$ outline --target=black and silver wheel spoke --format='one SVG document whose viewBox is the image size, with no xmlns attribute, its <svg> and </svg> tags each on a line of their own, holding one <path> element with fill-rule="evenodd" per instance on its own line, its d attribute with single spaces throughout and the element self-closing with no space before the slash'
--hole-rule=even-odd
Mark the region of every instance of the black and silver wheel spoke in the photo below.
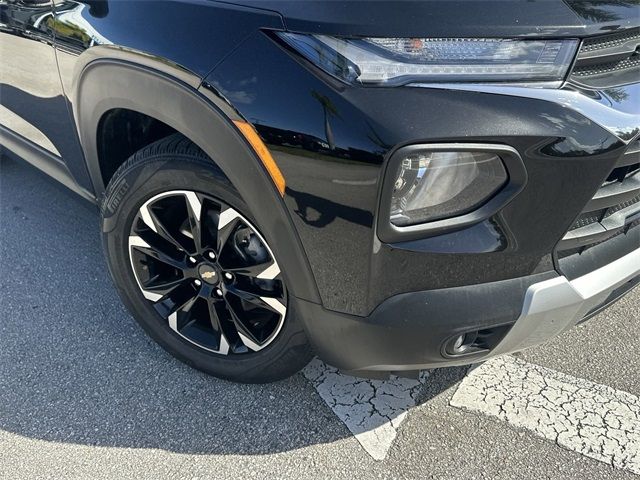
<svg viewBox="0 0 640 480">
<path fill-rule="evenodd" d="M 233 288 L 229 288 L 226 295 L 236 297 L 240 300 L 251 303 L 253 305 L 258 308 L 269 310 L 275 313 L 283 313 L 284 306 L 275 298 L 267 295 L 262 296 L 250 291 Z"/>
<path fill-rule="evenodd" d="M 145 204 L 140 209 L 140 215 L 143 222 L 154 232 L 166 242 L 172 245 L 176 250 L 181 251 L 185 250 L 184 242 L 180 242 L 169 230 L 150 208 Z"/>
<path fill-rule="evenodd" d="M 253 350 L 259 350 L 261 345 L 265 340 L 273 324 L 281 316 L 285 314 L 286 310 L 284 306 L 277 298 L 258 295 L 244 290 L 230 288 L 225 295 L 229 309 L 241 339 L 246 346 Z"/>
<path fill-rule="evenodd" d="M 161 194 L 146 202 L 140 209 L 139 214 L 142 221 L 151 229 L 176 248 L 183 251 L 193 254 L 200 249 L 200 218 L 202 211 L 202 204 L 197 194 L 190 191 L 175 191 L 168 194 Z"/>
<path fill-rule="evenodd" d="M 222 255 L 230 236 L 233 234 L 240 221 L 239 213 L 229 207 L 221 212 L 218 219 L 217 232 L 217 242 L 216 248 L 220 255 Z"/>
<path fill-rule="evenodd" d="M 166 249 L 149 239 L 149 234 L 143 234 L 140 236 L 135 235 L 130 237 L 129 242 L 131 248 L 134 248 L 147 256 L 159 261 L 172 267 L 182 270 L 185 266 L 185 255 L 178 252 L 166 253 Z M 179 256 L 181 258 L 175 258 Z"/>
<path fill-rule="evenodd" d="M 151 292 L 163 296 L 167 294 L 185 281 L 183 278 L 176 279 L 174 280 L 163 278 L 159 275 L 156 275 L 148 280 L 148 281 L 141 285 L 142 290 L 146 292 Z"/>
<path fill-rule="evenodd" d="M 211 248 L 217 251 L 218 226 L 218 222 L 221 206 L 204 197 L 202 203 L 201 222 L 200 226 L 201 236 L 201 246 L 203 247 Z"/>
<path fill-rule="evenodd" d="M 185 281 L 183 281 L 163 295 L 159 300 L 153 303 L 153 306 L 159 314 L 165 318 L 168 318 L 173 313 L 194 301 L 194 297 L 197 295 L 193 285 Z"/>
<path fill-rule="evenodd" d="M 222 202 L 204 194 L 183 190 L 162 193 L 144 203 L 133 222 L 129 239 L 129 250 L 133 271 L 142 293 L 172 330 L 188 341 L 206 350 L 221 354 L 240 354 L 259 350 L 270 344 L 280 331 L 286 315 L 286 290 L 280 276 L 280 269 L 270 249 L 253 225 L 235 210 Z"/>
<path fill-rule="evenodd" d="M 248 330 L 239 316 L 232 307 L 229 310 L 233 323 L 238 335 L 241 344 L 251 350 L 256 351 L 260 349 L 260 344 L 258 339 Z"/>
<path fill-rule="evenodd" d="M 184 239 L 178 239 L 176 234 L 172 232 L 160 222 L 156 221 L 157 228 L 156 232 L 161 236 L 167 241 L 173 244 L 178 250 L 185 251 L 190 251 L 191 249 L 186 243 Z"/>
<path fill-rule="evenodd" d="M 195 192 L 186 192 L 185 195 L 187 207 L 190 232 L 194 245 L 195 251 L 202 251 L 202 246 L 201 221 L 202 207 L 202 203 Z"/>
<path fill-rule="evenodd" d="M 239 275 L 261 279 L 271 280 L 276 278 L 281 273 L 277 263 L 270 261 L 263 263 L 254 265 L 249 265 L 227 268 L 226 271 Z"/>
<path fill-rule="evenodd" d="M 213 330 L 219 334 L 222 334 L 222 325 L 225 320 L 225 315 L 223 312 L 225 308 L 223 302 L 210 298 L 206 299 L 207 304 L 210 323 Z"/>
</svg>

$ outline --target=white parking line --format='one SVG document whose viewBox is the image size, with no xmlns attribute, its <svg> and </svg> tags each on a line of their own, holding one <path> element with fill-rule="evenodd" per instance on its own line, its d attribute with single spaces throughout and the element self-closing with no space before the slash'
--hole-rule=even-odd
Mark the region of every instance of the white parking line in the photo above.
<svg viewBox="0 0 640 480">
<path fill-rule="evenodd" d="M 631 394 L 506 356 L 485 363 L 471 371 L 462 382 L 450 402 L 453 406 L 480 412 L 503 420 L 514 426 L 528 429 L 540 436 L 553 441 L 562 446 L 618 468 L 640 474 L 640 399 Z"/>
<path fill-rule="evenodd" d="M 405 418 L 408 409 L 415 406 L 418 389 L 428 376 L 427 372 L 423 373 L 418 381 L 404 378 L 395 378 L 385 381 L 360 379 L 342 374 L 315 358 L 302 372 L 311 381 L 321 397 L 348 428 L 366 451 L 376 460 L 384 460 L 396 436 L 398 428 Z"/>
</svg>

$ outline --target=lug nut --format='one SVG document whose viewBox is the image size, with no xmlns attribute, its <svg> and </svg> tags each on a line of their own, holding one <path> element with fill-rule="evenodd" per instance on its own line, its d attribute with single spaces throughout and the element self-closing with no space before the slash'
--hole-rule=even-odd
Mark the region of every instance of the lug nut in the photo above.
<svg viewBox="0 0 640 480">
<path fill-rule="evenodd" d="M 195 279 L 197 280 L 194 280 L 194 284 L 197 286 L 201 286 L 201 281 L 199 279 Z"/>
<path fill-rule="evenodd" d="M 214 252 L 209 252 L 208 255 L 209 259 L 214 260 L 216 259 L 216 256 Z"/>
<path fill-rule="evenodd" d="M 231 273 L 228 272 L 224 273 L 224 275 L 225 279 L 230 280 L 234 279 L 233 278 L 233 275 Z"/>
<path fill-rule="evenodd" d="M 193 264 L 197 263 L 197 260 L 193 257 L 189 257 L 189 262 Z"/>
<path fill-rule="evenodd" d="M 222 290 L 218 288 L 218 289 L 215 290 L 216 295 L 220 297 L 224 296 L 223 295 L 223 294 Z"/>
</svg>

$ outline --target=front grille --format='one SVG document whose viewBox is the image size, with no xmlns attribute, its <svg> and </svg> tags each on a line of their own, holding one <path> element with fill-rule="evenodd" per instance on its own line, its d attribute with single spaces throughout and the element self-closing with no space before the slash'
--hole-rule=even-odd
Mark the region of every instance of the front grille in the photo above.
<svg viewBox="0 0 640 480">
<path fill-rule="evenodd" d="M 640 40 L 640 29 L 630 29 L 621 32 L 587 39 L 583 42 L 581 52 L 589 52 L 608 49 L 622 46 L 631 40 Z"/>
<path fill-rule="evenodd" d="M 572 226 L 569 231 L 571 231 L 604 221 L 619 211 L 632 206 L 640 202 L 640 195 L 639 195 L 629 200 L 610 207 L 601 209 L 596 211 L 583 213 L 581 214 Z"/>
<path fill-rule="evenodd" d="M 610 88 L 640 81 L 640 27 L 620 32 L 587 39 L 581 45 L 573 70 L 570 75 L 569 80 L 574 83 L 592 88 Z"/>
<path fill-rule="evenodd" d="M 630 144 L 625 152 L 618 161 L 615 167 L 561 241 L 558 248 L 560 258 L 582 252 L 628 231 L 638 225 L 640 220 L 640 146 L 639 139 Z"/>
<path fill-rule="evenodd" d="M 636 58 L 631 58 L 616 62 L 602 63 L 590 66 L 586 66 L 574 68 L 572 73 L 573 77 L 582 77 L 588 79 L 592 77 L 609 73 L 614 73 L 627 70 L 628 69 L 637 69 L 640 65 L 640 56 L 635 55 Z"/>
</svg>

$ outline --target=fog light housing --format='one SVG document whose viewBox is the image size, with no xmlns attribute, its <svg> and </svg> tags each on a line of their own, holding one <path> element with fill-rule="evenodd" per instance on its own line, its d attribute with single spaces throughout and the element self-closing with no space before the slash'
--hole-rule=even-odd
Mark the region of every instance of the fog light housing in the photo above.
<svg viewBox="0 0 640 480">
<path fill-rule="evenodd" d="M 514 148 L 505 145 L 452 143 L 448 144 L 434 144 L 412 145 L 398 149 L 388 161 L 383 182 L 377 219 L 378 238 L 385 243 L 416 240 L 460 229 L 483 221 L 495 215 L 523 189 L 527 179 L 525 167 L 518 153 Z"/>
<path fill-rule="evenodd" d="M 409 155 L 399 164 L 394 183 L 394 188 L 391 200 L 390 219 L 395 226 L 413 225 L 464 214 L 476 209 L 488 200 L 506 184 L 508 176 L 501 159 L 496 153 L 465 151 L 440 151 L 436 152 L 418 151 Z"/>
</svg>

